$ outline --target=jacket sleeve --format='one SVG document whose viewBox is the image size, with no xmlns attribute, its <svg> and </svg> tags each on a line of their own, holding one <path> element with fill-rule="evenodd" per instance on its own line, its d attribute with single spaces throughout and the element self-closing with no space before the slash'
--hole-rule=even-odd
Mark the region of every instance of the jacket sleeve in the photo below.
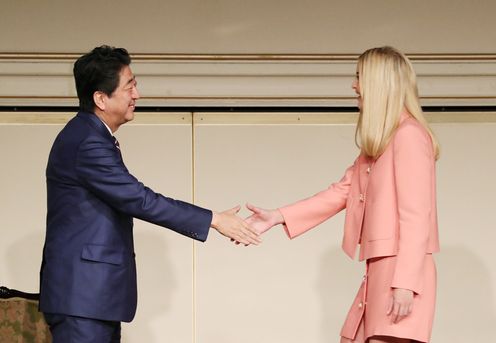
<svg viewBox="0 0 496 343">
<path fill-rule="evenodd" d="M 345 208 L 351 184 L 352 177 L 357 161 L 347 169 L 344 176 L 339 182 L 331 184 L 328 188 L 308 198 L 299 201 L 290 205 L 279 208 L 284 218 L 285 223 L 284 228 L 289 238 L 294 238 L 315 227 L 336 214 Z"/>
<path fill-rule="evenodd" d="M 432 142 L 426 131 L 415 123 L 407 123 L 398 129 L 393 141 L 394 171 L 399 221 L 399 234 L 397 260 L 391 287 L 396 288 L 402 288 L 411 290 L 418 294 L 422 292 L 423 279 L 422 274 L 429 234 L 431 210 L 433 212 L 431 199 L 434 173 L 434 156 Z"/>
<path fill-rule="evenodd" d="M 205 241 L 207 237 L 212 217 L 212 211 L 185 202 L 168 198 L 151 190 L 129 173 L 123 163 L 119 153 L 112 143 L 94 136 L 89 136 L 79 147 L 75 168 L 79 181 L 90 191 L 103 201 L 116 210 L 136 218 L 169 228 L 179 233 L 198 240 Z"/>
</svg>

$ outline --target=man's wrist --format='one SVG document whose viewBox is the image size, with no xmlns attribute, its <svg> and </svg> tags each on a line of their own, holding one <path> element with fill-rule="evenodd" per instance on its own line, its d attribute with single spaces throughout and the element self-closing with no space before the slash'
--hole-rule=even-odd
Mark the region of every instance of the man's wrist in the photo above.
<svg viewBox="0 0 496 343">
<path fill-rule="evenodd" d="M 216 229 L 218 228 L 219 220 L 219 213 L 212 211 L 212 218 L 210 226 Z"/>
</svg>

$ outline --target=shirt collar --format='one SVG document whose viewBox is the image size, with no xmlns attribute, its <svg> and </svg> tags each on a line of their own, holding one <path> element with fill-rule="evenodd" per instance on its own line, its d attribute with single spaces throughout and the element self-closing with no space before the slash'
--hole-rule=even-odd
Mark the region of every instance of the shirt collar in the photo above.
<svg viewBox="0 0 496 343">
<path fill-rule="evenodd" d="M 101 122 L 102 122 L 109 132 L 112 137 L 113 137 L 113 134 L 109 126 L 101 119 L 97 116 Z"/>
</svg>

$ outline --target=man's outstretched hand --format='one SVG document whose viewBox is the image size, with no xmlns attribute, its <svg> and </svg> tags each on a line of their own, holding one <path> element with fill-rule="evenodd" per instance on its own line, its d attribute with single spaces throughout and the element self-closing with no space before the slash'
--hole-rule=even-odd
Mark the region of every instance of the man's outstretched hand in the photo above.
<svg viewBox="0 0 496 343">
<path fill-rule="evenodd" d="M 213 212 L 213 216 L 211 226 L 224 236 L 228 237 L 237 242 L 247 245 L 253 244 L 258 245 L 261 241 L 259 233 L 254 229 L 240 217 L 236 214 L 241 210 L 239 205 L 231 209 L 221 212 Z"/>
</svg>

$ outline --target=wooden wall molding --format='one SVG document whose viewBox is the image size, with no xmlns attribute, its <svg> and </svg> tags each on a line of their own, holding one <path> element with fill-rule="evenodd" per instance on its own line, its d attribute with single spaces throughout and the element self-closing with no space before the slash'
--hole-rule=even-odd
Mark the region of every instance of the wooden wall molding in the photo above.
<svg viewBox="0 0 496 343">
<path fill-rule="evenodd" d="M 134 54 L 132 68 L 137 76 L 141 95 L 140 105 L 159 106 L 354 106 L 357 102 L 350 86 L 354 75 L 357 55 L 353 54 L 217 54 L 213 55 L 191 54 Z M 423 105 L 473 105 L 496 105 L 496 54 L 409 54 L 418 75 L 420 93 Z M 73 61 L 81 54 L 71 53 L 0 53 L 0 106 L 58 106 L 77 105 L 72 72 Z"/>
<path fill-rule="evenodd" d="M 191 126 L 214 125 L 355 125 L 358 118 L 358 113 L 350 112 L 285 112 L 189 112 L 170 112 L 166 113 L 148 112 L 139 112 L 135 114 L 135 119 L 125 126 L 146 125 L 187 125 Z M 55 125 L 66 124 L 76 113 L 45 112 L 41 115 L 35 112 L 0 112 L 0 125 Z M 426 118 L 431 123 L 496 123 L 496 112 L 425 112 Z"/>
</svg>

